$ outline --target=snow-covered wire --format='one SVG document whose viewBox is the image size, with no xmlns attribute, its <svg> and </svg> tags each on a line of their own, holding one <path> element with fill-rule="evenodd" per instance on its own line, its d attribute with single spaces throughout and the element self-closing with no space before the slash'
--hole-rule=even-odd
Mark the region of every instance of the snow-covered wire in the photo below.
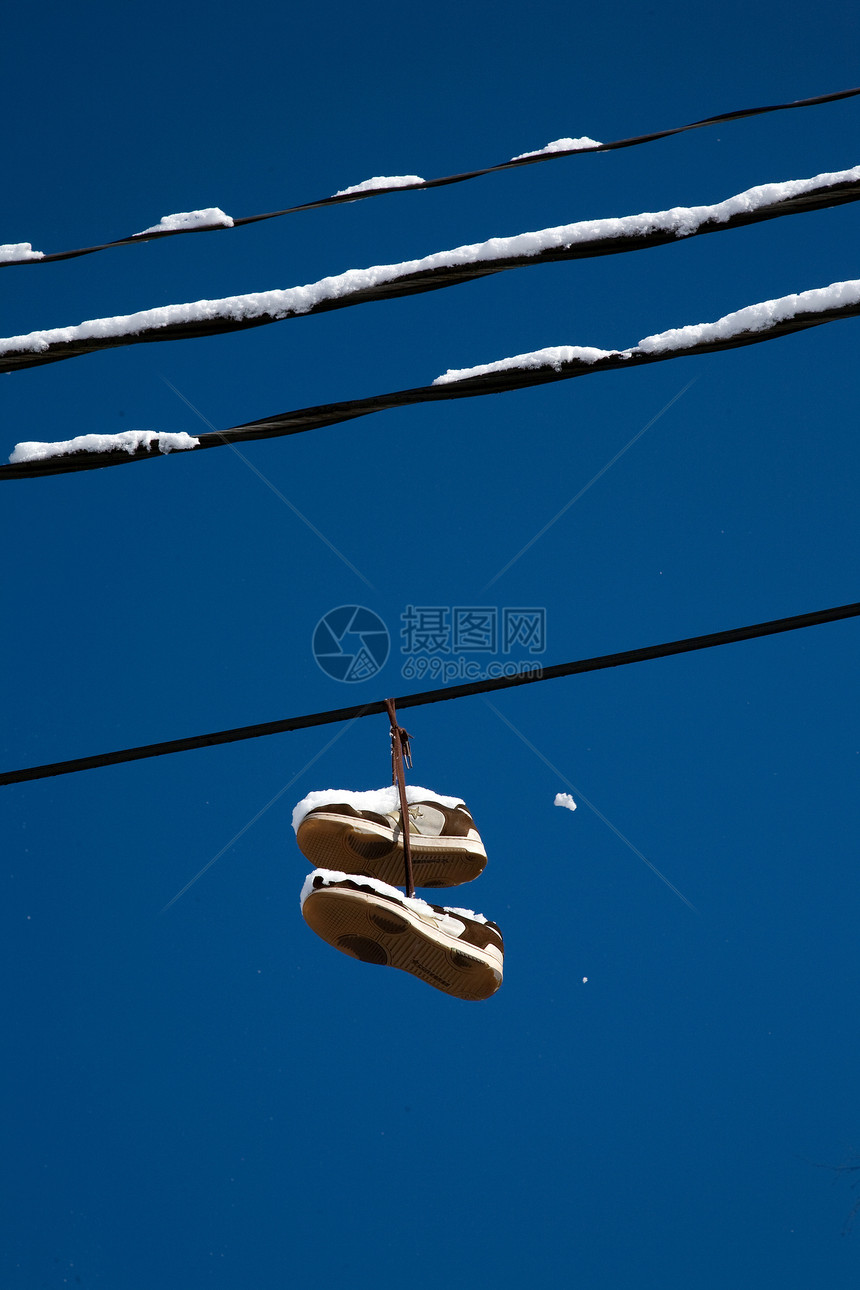
<svg viewBox="0 0 860 1290">
<path fill-rule="evenodd" d="M 851 280 L 747 306 L 714 322 L 675 328 L 643 339 L 630 349 L 608 350 L 582 346 L 556 346 L 468 368 L 451 370 L 422 387 L 286 412 L 221 431 L 205 432 L 194 437 L 143 435 L 137 442 L 128 432 L 115 436 L 89 435 L 56 443 L 18 443 L 8 465 L 0 466 L 0 480 L 71 472 L 129 463 L 179 451 L 194 452 L 237 442 L 274 438 L 318 429 L 386 410 L 417 404 L 506 392 L 603 371 L 632 368 L 650 363 L 764 342 L 822 324 L 860 315 L 860 280 Z"/>
<path fill-rule="evenodd" d="M 500 164 L 429 180 L 416 175 L 396 176 L 378 176 L 347 187 L 330 196 L 268 213 L 232 218 L 216 207 L 164 216 L 159 223 L 140 232 L 112 241 L 68 251 L 48 253 L 33 250 L 29 242 L 0 245 L 0 268 L 26 264 L 45 263 L 74 258 L 116 247 L 194 232 L 207 232 L 242 226 L 303 211 L 380 196 L 399 191 L 433 188 L 462 182 L 493 173 L 586 152 L 606 152 L 656 141 L 676 134 L 758 115 L 833 102 L 860 94 L 860 87 L 780 104 L 732 111 L 681 126 L 604 143 L 587 138 L 556 140 L 542 148 L 520 154 Z"/>
<path fill-rule="evenodd" d="M 349 270 L 307 285 L 171 305 L 0 339 L 0 373 L 121 346 L 165 340 L 197 338 L 263 325 L 295 317 L 452 286 L 479 277 L 536 264 L 606 255 L 646 249 L 704 234 L 728 230 L 758 222 L 844 204 L 860 199 L 860 166 L 803 179 L 762 184 L 714 204 L 583 221 L 462 246 L 409 261 Z"/>
</svg>

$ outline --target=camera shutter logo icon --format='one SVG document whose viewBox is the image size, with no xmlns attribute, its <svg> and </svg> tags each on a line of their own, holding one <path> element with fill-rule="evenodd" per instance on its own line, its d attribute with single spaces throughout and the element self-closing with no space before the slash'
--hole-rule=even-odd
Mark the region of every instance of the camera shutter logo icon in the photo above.
<svg viewBox="0 0 860 1290">
<path fill-rule="evenodd" d="M 390 637 L 386 625 L 376 613 L 362 606 L 348 605 L 329 610 L 320 620 L 313 631 L 312 648 L 314 657 L 320 669 L 335 680 L 350 683 L 368 680 L 378 673 L 386 663 L 390 650 Z"/>
</svg>

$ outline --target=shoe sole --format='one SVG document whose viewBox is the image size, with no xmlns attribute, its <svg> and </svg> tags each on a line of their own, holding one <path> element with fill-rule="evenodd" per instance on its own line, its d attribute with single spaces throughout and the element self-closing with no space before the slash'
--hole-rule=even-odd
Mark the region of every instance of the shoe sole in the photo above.
<svg viewBox="0 0 860 1290">
<path fill-rule="evenodd" d="M 302 911 L 305 920 L 314 932 L 334 948 L 361 961 L 398 968 L 415 976 L 437 989 L 465 1001 L 482 1001 L 494 994 L 502 983 L 502 952 L 491 946 L 484 950 L 468 945 L 439 929 L 431 929 L 409 910 L 380 896 L 369 897 L 364 893 L 341 888 L 324 887 L 307 895 Z"/>
<path fill-rule="evenodd" d="M 313 867 L 373 877 L 394 886 L 405 885 L 404 853 L 399 831 L 357 818 L 319 812 L 305 817 L 297 832 L 298 845 Z M 410 830 L 410 837 L 414 882 L 417 887 L 434 888 L 457 886 L 474 880 L 483 872 L 487 859 L 482 843 L 472 839 L 421 835 Z"/>
</svg>

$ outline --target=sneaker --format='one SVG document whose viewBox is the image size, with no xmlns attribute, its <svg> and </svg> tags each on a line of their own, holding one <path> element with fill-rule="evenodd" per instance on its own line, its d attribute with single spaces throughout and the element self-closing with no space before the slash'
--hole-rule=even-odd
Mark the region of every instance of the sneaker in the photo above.
<svg viewBox="0 0 860 1290">
<path fill-rule="evenodd" d="M 405 897 L 400 891 L 376 880 L 318 869 L 306 879 L 301 896 L 303 918 L 315 933 L 333 947 L 365 962 L 391 966 L 410 973 L 437 989 L 464 1000 L 477 1001 L 489 998 L 501 986 L 503 973 L 503 938 L 497 925 L 470 911 L 436 906 L 419 899 Z"/>
<path fill-rule="evenodd" d="M 312 865 L 350 873 L 368 875 L 390 885 L 405 885 L 401 813 L 397 788 L 393 787 L 367 792 L 327 790 L 312 793 L 295 807 L 293 822 L 300 849 Z M 450 887 L 477 879 L 487 863 L 486 852 L 469 811 L 460 799 L 440 796 L 429 790 L 406 786 L 414 883 L 418 887 Z"/>
</svg>

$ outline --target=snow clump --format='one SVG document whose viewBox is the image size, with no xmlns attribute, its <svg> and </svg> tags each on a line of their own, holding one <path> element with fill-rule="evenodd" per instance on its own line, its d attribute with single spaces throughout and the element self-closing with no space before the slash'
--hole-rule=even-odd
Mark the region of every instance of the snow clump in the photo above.
<svg viewBox="0 0 860 1290">
<path fill-rule="evenodd" d="M 0 263 L 10 263 L 37 260 L 44 258 L 44 253 L 40 251 L 34 251 L 29 241 L 15 244 L 0 244 Z"/>
<path fill-rule="evenodd" d="M 87 434 L 67 441 L 49 442 L 30 441 L 18 443 L 9 458 L 9 463 L 16 464 L 32 461 L 44 460 L 79 452 L 110 452 L 123 450 L 132 455 L 143 445 L 149 452 L 153 442 L 157 442 L 159 451 L 164 454 L 199 447 L 199 439 L 182 432 L 158 432 L 150 430 L 134 430 L 113 434 Z"/>
<path fill-rule="evenodd" d="M 234 219 L 226 214 L 219 208 L 206 208 L 187 212 L 175 213 L 162 217 L 158 224 L 147 228 L 132 236 L 139 237 L 158 232 L 196 229 L 206 227 L 234 227 Z"/>
<path fill-rule="evenodd" d="M 339 197 L 382 189 L 408 187 L 426 182 L 422 177 L 415 175 L 406 175 L 402 176 L 379 176 L 368 179 L 357 184 L 338 191 L 333 195 Z"/>
<path fill-rule="evenodd" d="M 602 147 L 602 143 L 587 136 L 576 138 L 563 138 L 551 142 L 541 149 L 524 153 L 510 159 L 514 161 L 561 152 L 570 152 Z"/>
</svg>

